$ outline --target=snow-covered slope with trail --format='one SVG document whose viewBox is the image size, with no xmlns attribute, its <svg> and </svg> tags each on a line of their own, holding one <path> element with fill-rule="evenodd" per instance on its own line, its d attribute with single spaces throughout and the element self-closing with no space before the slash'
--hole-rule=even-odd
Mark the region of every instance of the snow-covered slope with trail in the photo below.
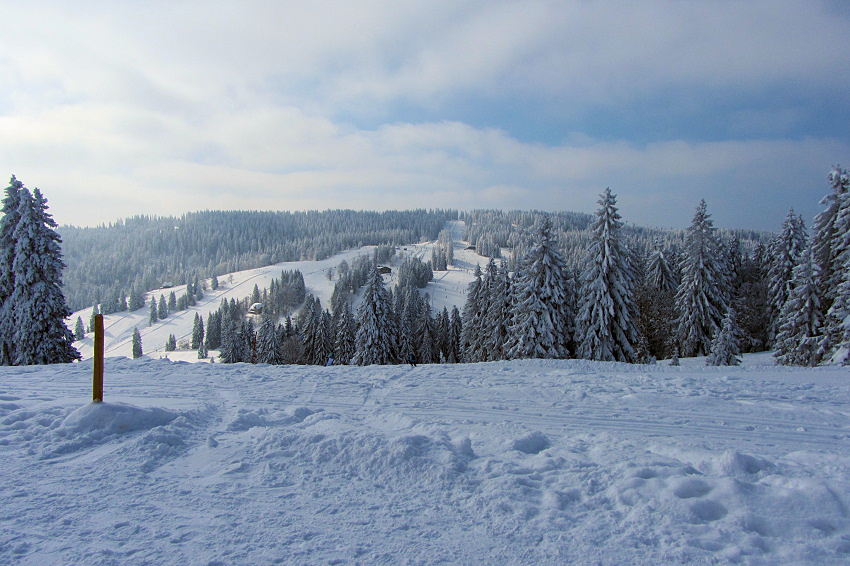
<svg viewBox="0 0 850 566">
<path fill-rule="evenodd" d="M 111 358 L 106 361 L 105 404 L 89 404 L 92 363 L 0 369 L 0 564 L 429 564 L 437 562 L 503 564 L 847 564 L 850 560 L 850 392 L 846 367 L 804 369 L 773 366 L 769 356 L 746 356 L 744 368 L 708 368 L 686 359 L 683 367 L 625 365 L 574 360 L 419 366 L 333 367 L 190 364 L 164 360 Z"/>
<path fill-rule="evenodd" d="M 164 320 L 149 325 L 149 313 L 151 297 L 168 296 L 173 290 L 179 295 L 185 292 L 185 286 L 153 290 L 146 295 L 146 306 L 135 311 L 111 314 L 104 317 L 105 355 L 131 357 L 132 353 L 132 335 L 135 327 L 140 331 L 145 356 L 157 359 L 166 355 L 164 346 L 170 334 L 174 334 L 178 342 L 190 340 L 196 312 L 202 316 L 205 323 L 208 313 L 218 310 L 222 299 L 243 299 L 251 295 L 255 284 L 261 290 L 269 287 L 272 279 L 279 278 L 282 271 L 299 270 L 303 274 L 307 291 L 320 299 L 324 308 L 329 308 L 330 300 L 337 278 L 333 273 L 343 259 L 350 263 L 359 256 L 371 253 L 374 247 L 369 246 L 344 252 L 323 260 L 313 261 L 285 262 L 270 266 L 219 276 L 220 287 L 213 291 L 208 288 L 203 299 L 188 309 L 172 313 Z M 468 244 L 462 240 L 465 234 L 465 224 L 461 221 L 453 221 L 445 226 L 452 232 L 454 243 L 455 265 L 442 272 L 435 272 L 433 281 L 422 291 L 432 297 L 432 312 L 457 305 L 461 310 L 465 302 L 466 286 L 472 281 L 475 264 L 486 265 L 487 259 L 466 248 Z M 400 246 L 390 266 L 397 267 L 407 255 L 417 257 L 424 262 L 431 260 L 432 242 Z M 85 360 L 93 355 L 93 334 L 88 334 L 84 339 L 74 343 Z M 170 359 L 197 362 L 197 351 L 174 351 L 167 354 Z M 73 313 L 67 321 L 72 329 L 78 316 L 87 326 L 91 314 L 91 308 Z M 395 269 L 385 279 L 387 285 L 394 286 L 397 273 Z"/>
</svg>

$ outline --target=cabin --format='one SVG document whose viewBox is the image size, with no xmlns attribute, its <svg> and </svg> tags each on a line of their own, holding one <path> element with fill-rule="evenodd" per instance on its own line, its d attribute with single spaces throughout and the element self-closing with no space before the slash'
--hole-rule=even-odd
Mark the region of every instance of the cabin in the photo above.
<svg viewBox="0 0 850 566">
<path fill-rule="evenodd" d="M 378 266 L 378 272 L 382 275 L 391 274 L 392 271 L 390 267 L 384 266 Z"/>
<path fill-rule="evenodd" d="M 248 311 L 248 315 L 258 315 L 262 314 L 263 310 L 263 304 L 261 303 L 254 303 L 249 307 Z"/>
</svg>

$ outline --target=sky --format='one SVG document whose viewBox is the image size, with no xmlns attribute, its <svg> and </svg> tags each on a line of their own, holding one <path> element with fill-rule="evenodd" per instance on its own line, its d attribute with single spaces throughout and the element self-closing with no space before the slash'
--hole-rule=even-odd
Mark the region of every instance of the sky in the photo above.
<svg viewBox="0 0 850 566">
<path fill-rule="evenodd" d="M 850 166 L 850 4 L 839 0 L 563 1 L 185 2 L 10 2 L 0 4 L 0 174 L 42 189 L 59 224 L 96 225 L 139 214 L 174 215 L 201 209 L 279 210 L 340 209 L 480 208 L 595 211 L 600 192 L 610 186 L 626 223 L 685 228 L 702 198 L 718 227 L 777 230 L 792 206 L 811 226 L 833 165 Z"/>
</svg>

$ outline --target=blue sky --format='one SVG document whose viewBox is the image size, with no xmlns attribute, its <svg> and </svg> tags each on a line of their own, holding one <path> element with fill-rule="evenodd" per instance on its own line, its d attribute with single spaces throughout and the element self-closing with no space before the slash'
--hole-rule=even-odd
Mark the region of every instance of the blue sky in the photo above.
<svg viewBox="0 0 850 566">
<path fill-rule="evenodd" d="M 850 166 L 850 48 L 850 9 L 839 1 L 598 1 L 463 2 L 433 0 L 425 2 L 159 2 L 137 3 L 3 2 L 0 13 L 5 29 L 0 64 L 0 171 L 44 192 L 59 223 L 93 225 L 136 214 L 175 214 L 198 209 L 374 209 L 428 207 L 528 209 L 594 211 L 599 193 L 610 185 L 625 220 L 636 224 L 687 227 L 699 200 L 705 198 L 717 226 L 776 230 L 792 206 L 811 224 L 832 165 Z"/>
</svg>

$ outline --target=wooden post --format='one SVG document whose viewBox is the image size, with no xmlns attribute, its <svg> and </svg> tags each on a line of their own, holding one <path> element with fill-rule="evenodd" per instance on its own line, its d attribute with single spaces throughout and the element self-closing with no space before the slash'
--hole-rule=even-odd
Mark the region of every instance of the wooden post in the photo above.
<svg viewBox="0 0 850 566">
<path fill-rule="evenodd" d="M 93 402 L 99 403 L 103 401 L 103 384 L 104 362 L 104 330 L 103 315 L 96 314 L 94 320 L 94 343 L 93 398 Z"/>
</svg>

